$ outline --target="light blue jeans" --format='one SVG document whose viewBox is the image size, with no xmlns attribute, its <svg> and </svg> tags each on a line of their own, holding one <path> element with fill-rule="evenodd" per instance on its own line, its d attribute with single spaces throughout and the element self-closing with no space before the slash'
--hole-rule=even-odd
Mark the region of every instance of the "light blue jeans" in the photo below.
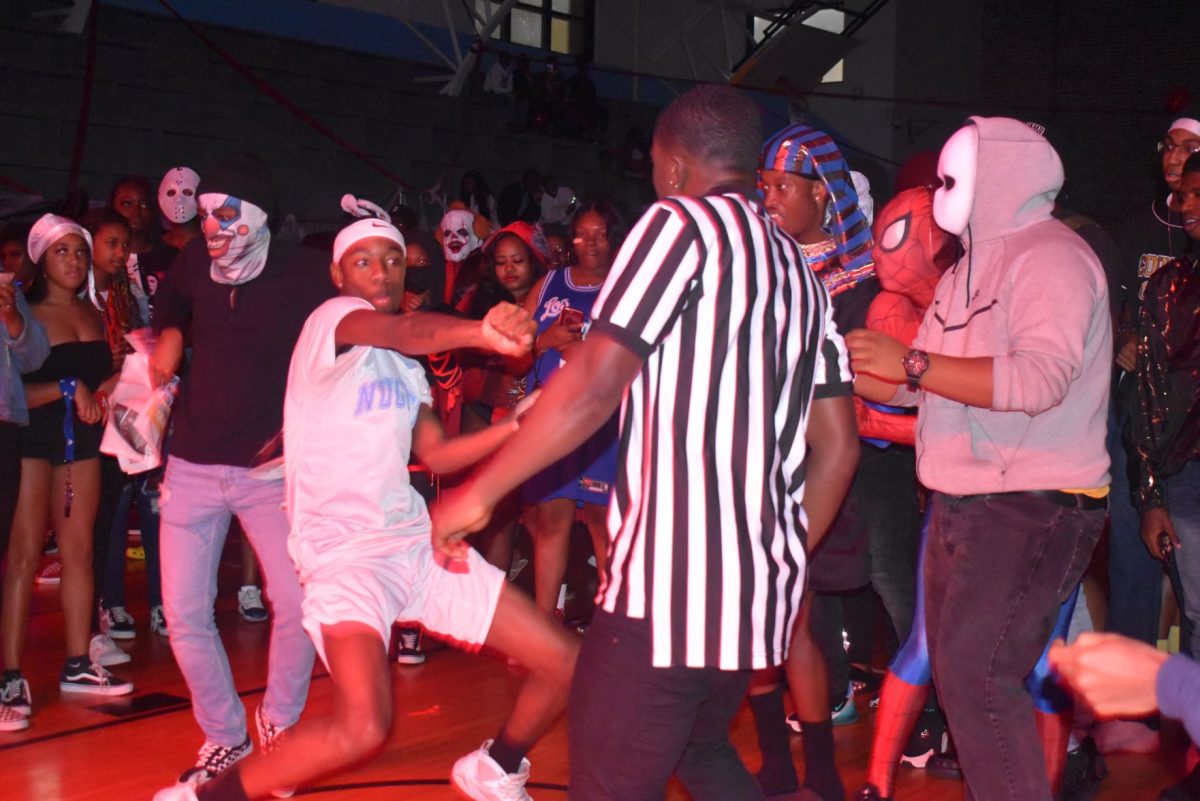
<svg viewBox="0 0 1200 801">
<path fill-rule="evenodd" d="M 291 725 L 298 720 L 306 700 L 315 651 L 301 624 L 301 590 L 296 572 L 287 550 L 288 521 L 281 507 L 284 496 L 282 481 L 261 481 L 247 476 L 247 468 L 222 465 L 198 465 L 173 456 L 168 459 L 161 501 L 161 558 L 163 599 L 172 650 L 191 694 L 194 714 L 208 741 L 225 746 L 239 745 L 248 734 L 245 711 L 234 684 L 228 659 L 214 621 L 218 566 L 232 515 L 237 515 L 258 558 L 271 603 L 272 619 L 267 690 L 262 704 L 269 720 L 277 725 Z"/>
</svg>

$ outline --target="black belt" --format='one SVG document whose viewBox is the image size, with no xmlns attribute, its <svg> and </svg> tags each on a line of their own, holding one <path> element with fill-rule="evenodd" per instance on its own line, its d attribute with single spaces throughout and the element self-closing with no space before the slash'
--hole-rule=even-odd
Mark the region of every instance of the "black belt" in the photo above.
<svg viewBox="0 0 1200 801">
<path fill-rule="evenodd" d="M 1033 490 L 1014 492 L 981 494 L 957 496 L 949 496 L 953 498 L 957 498 L 959 502 L 970 502 L 980 500 L 996 499 L 998 500 L 1023 495 L 1041 498 L 1062 507 L 1090 511 L 1107 509 L 1108 505 L 1107 497 L 1094 497 L 1080 493 L 1067 492 L 1055 490 Z"/>
</svg>

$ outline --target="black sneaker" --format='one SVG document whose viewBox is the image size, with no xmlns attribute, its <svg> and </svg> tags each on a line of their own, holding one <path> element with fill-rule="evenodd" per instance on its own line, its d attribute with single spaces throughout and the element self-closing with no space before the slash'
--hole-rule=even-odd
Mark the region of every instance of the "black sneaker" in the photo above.
<svg viewBox="0 0 1200 801">
<path fill-rule="evenodd" d="M 1097 795 L 1101 781 L 1109 774 L 1103 755 L 1098 750 L 1094 740 L 1089 736 L 1083 740 L 1078 748 L 1068 752 L 1064 769 L 1060 801 L 1089 801 Z"/>
<path fill-rule="evenodd" d="M 179 783 L 194 786 L 212 779 L 252 752 L 253 747 L 248 733 L 243 742 L 236 746 L 223 746 L 206 741 L 199 751 L 195 765 L 180 776 Z"/>
<path fill-rule="evenodd" d="M 65 693 L 83 693 L 103 695 L 125 695 L 133 692 L 133 686 L 131 682 L 121 680 L 101 665 L 93 662 L 87 667 L 81 670 L 73 670 L 65 666 L 60 674 L 60 690 Z"/>
<path fill-rule="evenodd" d="M 53 555 L 58 554 L 59 550 L 56 534 L 54 530 L 49 530 L 47 534 L 43 552 L 46 555 Z"/>
<path fill-rule="evenodd" d="M 258 732 L 259 747 L 264 754 L 270 754 L 275 748 L 280 740 L 291 725 L 279 725 L 272 723 L 267 715 L 263 706 L 259 704 L 255 712 L 256 727 Z M 280 788 L 271 791 L 271 795 L 276 798 L 291 798 L 295 793 L 296 788 Z"/>
<path fill-rule="evenodd" d="M 0 688 L 0 704 L 16 711 L 27 717 L 31 715 L 31 694 L 28 682 L 22 675 L 11 679 Z"/>
<path fill-rule="evenodd" d="M 421 630 L 417 628 L 400 628 L 398 648 L 395 660 L 398 664 L 411 665 L 420 665 L 426 661 L 426 655 L 421 647 Z"/>
<path fill-rule="evenodd" d="M 940 751 L 947 751 L 947 743 L 943 741 L 947 734 L 947 725 L 940 711 L 935 707 L 926 707 L 920 714 L 901 756 L 901 762 L 916 768 L 925 768 L 930 758 Z"/>
<path fill-rule="evenodd" d="M 99 620 L 101 631 L 114 639 L 132 639 L 136 637 L 135 621 L 123 606 L 115 606 L 110 608 L 101 607 Z"/>
<path fill-rule="evenodd" d="M 962 780 L 962 774 L 955 750 L 951 741 L 949 747 L 944 751 L 930 756 L 925 765 L 926 773 L 937 778 L 952 780 Z"/>
</svg>

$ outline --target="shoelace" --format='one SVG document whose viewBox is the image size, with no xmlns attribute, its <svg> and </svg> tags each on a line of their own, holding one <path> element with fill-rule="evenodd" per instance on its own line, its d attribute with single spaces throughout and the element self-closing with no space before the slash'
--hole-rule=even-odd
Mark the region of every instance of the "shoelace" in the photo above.
<svg viewBox="0 0 1200 801">
<path fill-rule="evenodd" d="M 15 678 L 8 681 L 0 692 L 0 702 L 7 704 L 15 700 L 21 699 L 27 695 L 27 681 L 22 678 Z"/>
<path fill-rule="evenodd" d="M 95 686 L 104 686 L 109 685 L 113 674 L 97 663 L 92 663 L 84 670 L 67 676 L 68 680 L 75 678 L 82 679 L 86 677 L 94 677 L 99 680 L 94 682 Z"/>
</svg>

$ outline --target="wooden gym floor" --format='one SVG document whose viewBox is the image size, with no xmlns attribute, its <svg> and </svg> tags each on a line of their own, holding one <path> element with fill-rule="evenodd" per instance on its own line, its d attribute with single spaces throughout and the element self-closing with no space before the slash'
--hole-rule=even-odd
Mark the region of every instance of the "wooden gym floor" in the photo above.
<svg viewBox="0 0 1200 801">
<path fill-rule="evenodd" d="M 128 584 L 129 609 L 138 621 L 138 637 L 123 644 L 133 661 L 113 670 L 135 683 L 135 694 L 121 699 L 60 695 L 55 682 L 62 658 L 62 625 L 57 586 L 36 588 L 30 644 L 23 667 L 32 685 L 34 712 L 28 731 L 0 734 L 0 799 L 50 801 L 108 801 L 128 799 L 147 800 L 190 765 L 203 738 L 188 707 L 187 692 L 166 639 L 148 631 L 142 563 L 130 561 Z M 499 660 L 443 649 L 432 652 L 422 667 L 391 666 L 395 682 L 396 728 L 383 754 L 369 763 L 300 792 L 298 796 L 330 801 L 388 799 L 431 801 L 458 798 L 446 781 L 453 761 L 495 734 L 511 703 L 519 678 Z M 217 618 L 249 718 L 264 689 L 269 625 L 244 622 L 236 611 L 238 571 L 236 542 L 225 553 Z M 1169 730 L 1164 749 L 1153 755 L 1109 755 L 1110 774 L 1095 797 L 1101 801 L 1152 801 L 1160 790 L 1184 775 L 1183 737 Z M 565 726 L 561 721 L 529 755 L 533 766 L 530 791 L 540 801 L 563 799 L 568 778 Z M 860 722 L 836 729 L 839 768 L 849 793 L 861 786 L 870 747 L 872 716 L 865 693 L 857 696 Z M 956 801 L 964 796 L 961 783 L 928 777 L 923 771 L 900 767 L 895 797 L 904 801 Z M 749 767 L 756 769 L 759 759 L 750 715 L 744 707 L 735 720 L 733 738 Z M 312 683 L 305 718 L 323 715 L 330 704 L 331 686 L 319 663 Z M 803 771 L 800 739 L 792 739 L 798 771 Z M 689 796 L 674 784 L 666 798 L 681 801 Z"/>
</svg>

